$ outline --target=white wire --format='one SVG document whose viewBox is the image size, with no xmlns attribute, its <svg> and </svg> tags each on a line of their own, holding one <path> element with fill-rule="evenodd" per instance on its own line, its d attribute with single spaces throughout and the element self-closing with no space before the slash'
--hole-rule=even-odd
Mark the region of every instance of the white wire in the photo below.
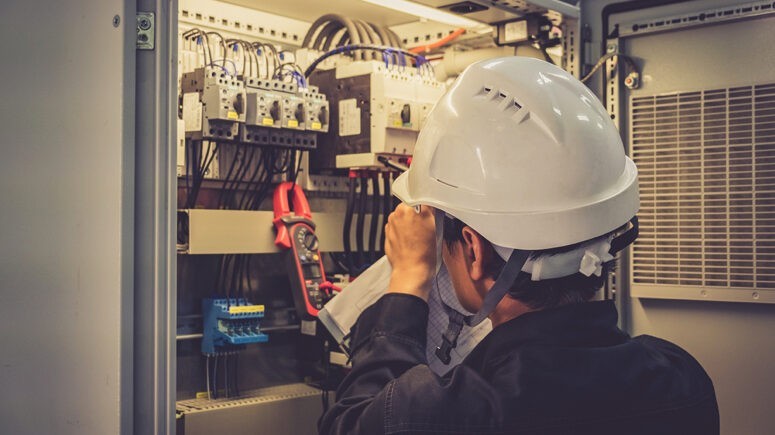
<svg viewBox="0 0 775 435">
<path fill-rule="evenodd" d="M 208 354 L 206 357 L 206 372 L 207 392 L 208 400 L 211 400 L 210 381 L 210 372 L 209 368 L 210 364 L 210 357 Z"/>
</svg>

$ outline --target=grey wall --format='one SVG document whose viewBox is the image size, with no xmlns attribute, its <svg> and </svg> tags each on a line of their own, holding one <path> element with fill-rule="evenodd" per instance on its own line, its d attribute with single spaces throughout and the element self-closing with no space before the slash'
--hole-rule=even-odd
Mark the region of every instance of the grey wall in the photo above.
<svg viewBox="0 0 775 435">
<path fill-rule="evenodd" d="M 104 434 L 131 433 L 131 313 L 132 308 L 134 53 L 134 1 L 115 0 L 54 2 L 35 0 L 3 0 L 0 4 L 0 148 L 0 403 L 0 434 Z M 120 26 L 113 26 L 113 15 L 120 15 Z"/>
<path fill-rule="evenodd" d="M 772 337 L 775 326 L 775 305 L 667 300 L 629 299 L 623 287 L 626 322 L 632 334 L 652 334 L 672 341 L 687 349 L 702 363 L 714 381 L 721 412 L 722 434 L 766 434 L 775 432 L 775 414 L 771 411 L 775 396 L 775 377 L 770 374 L 775 362 L 775 342 Z M 644 76 L 649 75 L 640 93 L 648 95 L 661 92 L 756 83 L 775 82 L 775 35 L 772 31 L 775 18 L 634 38 L 624 41 L 627 52 L 642 59 Z M 591 44 L 596 56 L 600 54 L 600 13 L 604 5 L 612 1 L 583 0 L 582 9 L 586 22 L 591 24 L 595 41 Z M 693 1 L 669 7 L 630 13 L 626 16 L 653 17 L 664 15 L 664 11 L 681 12 L 703 7 L 743 3 L 739 1 Z"/>
</svg>

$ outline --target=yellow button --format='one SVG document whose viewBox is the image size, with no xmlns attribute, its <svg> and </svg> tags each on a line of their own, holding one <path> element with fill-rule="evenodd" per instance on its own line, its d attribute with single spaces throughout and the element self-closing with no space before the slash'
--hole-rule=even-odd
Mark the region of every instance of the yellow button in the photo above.
<svg viewBox="0 0 775 435">
<path fill-rule="evenodd" d="M 314 261 L 318 261 L 319 260 L 319 256 L 316 254 L 314 255 L 312 256 L 314 257 L 312 257 Z"/>
</svg>

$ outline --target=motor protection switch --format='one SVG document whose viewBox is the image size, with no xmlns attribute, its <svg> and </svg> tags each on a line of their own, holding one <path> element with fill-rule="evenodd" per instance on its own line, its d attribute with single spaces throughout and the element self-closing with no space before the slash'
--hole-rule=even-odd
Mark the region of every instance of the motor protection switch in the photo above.
<svg viewBox="0 0 775 435">
<path fill-rule="evenodd" d="M 281 105 L 282 109 L 281 126 L 284 128 L 296 130 L 305 130 L 306 108 L 304 97 L 297 94 L 285 94 Z"/>
<path fill-rule="evenodd" d="M 315 228 L 308 202 L 300 186 L 291 182 L 285 182 L 278 185 L 274 193 L 274 222 L 277 232 L 275 243 L 278 247 L 287 251 L 286 269 L 289 275 L 296 310 L 301 319 L 308 320 L 315 318 L 331 296 L 330 291 L 330 283 L 327 283 L 321 256 L 319 250 L 319 242 L 314 232 Z"/>
<path fill-rule="evenodd" d="M 246 78 L 247 103 L 246 118 L 245 124 L 240 128 L 240 142 L 251 144 L 311 149 L 316 147 L 317 141 L 316 133 L 305 131 L 307 113 L 305 99 L 306 91 L 299 88 L 297 84 L 276 80 L 269 80 L 254 78 Z"/>
<path fill-rule="evenodd" d="M 246 121 L 246 94 L 243 82 L 221 70 L 213 67 L 203 67 L 182 75 L 181 86 L 183 97 L 183 118 L 185 123 L 186 137 L 193 139 L 236 140 L 239 133 L 239 124 Z"/>
<path fill-rule="evenodd" d="M 306 107 L 306 127 L 308 131 L 324 132 L 328 132 L 329 128 L 329 103 L 324 94 L 319 93 L 318 88 L 311 85 L 305 95 Z"/>
<path fill-rule="evenodd" d="M 248 78 L 246 82 L 246 89 L 248 101 L 247 106 L 246 121 L 246 125 L 273 128 L 281 128 L 282 103 L 286 95 L 295 93 L 298 90 L 295 84 L 287 83 L 277 80 L 267 80 L 252 78 Z"/>
</svg>

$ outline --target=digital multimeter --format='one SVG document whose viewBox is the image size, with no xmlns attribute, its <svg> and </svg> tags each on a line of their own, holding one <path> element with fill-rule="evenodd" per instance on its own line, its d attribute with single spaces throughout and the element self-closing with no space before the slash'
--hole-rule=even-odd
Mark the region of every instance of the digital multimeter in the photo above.
<svg viewBox="0 0 775 435">
<path fill-rule="evenodd" d="M 319 311 L 328 300 L 328 293 L 322 286 L 326 281 L 321 255 L 318 248 L 319 244 L 318 239 L 314 232 L 315 227 L 307 200 L 300 186 L 290 182 L 284 182 L 277 187 L 274 193 L 274 223 L 277 230 L 277 236 L 275 243 L 278 247 L 289 250 L 286 263 L 290 279 L 295 306 L 300 317 L 307 320 L 317 317 Z M 288 196 L 292 196 L 293 212 L 290 208 Z"/>
</svg>

